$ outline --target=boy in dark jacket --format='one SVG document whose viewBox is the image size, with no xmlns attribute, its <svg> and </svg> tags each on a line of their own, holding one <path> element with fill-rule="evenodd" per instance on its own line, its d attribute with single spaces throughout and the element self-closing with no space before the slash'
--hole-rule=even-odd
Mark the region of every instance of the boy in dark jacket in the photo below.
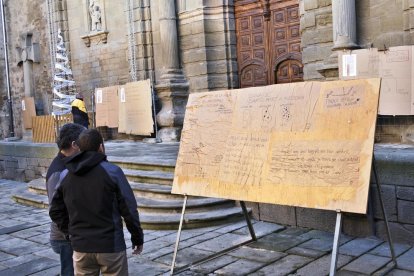
<svg viewBox="0 0 414 276">
<path fill-rule="evenodd" d="M 102 136 L 96 129 L 84 130 L 79 137 L 78 142 L 81 153 L 68 158 L 65 162 L 67 170 L 63 171 L 60 177 L 62 180 L 53 197 L 49 213 L 52 219 L 64 233 L 69 234 L 74 252 L 73 257 L 75 274 L 86 275 L 99 275 L 99 271 L 104 275 L 128 275 L 126 248 L 123 232 L 122 217 L 131 236 L 134 255 L 142 252 L 143 244 L 143 233 L 140 224 L 136 201 L 131 188 L 122 170 L 117 166 L 106 161 Z"/>
<path fill-rule="evenodd" d="M 50 204 L 58 182 L 60 177 L 60 173 L 66 168 L 63 161 L 64 158 L 75 154 L 79 152 L 79 148 L 75 142 L 78 138 L 80 134 L 85 128 L 79 124 L 69 123 L 63 126 L 60 130 L 57 142 L 59 152 L 52 162 L 47 172 L 46 179 L 46 187 L 49 200 L 49 204 Z M 52 222 L 50 230 L 50 243 L 54 252 L 60 255 L 61 271 L 61 275 L 68 276 L 74 275 L 73 262 L 72 258 L 73 250 L 71 246 L 70 241 L 66 239 L 65 234 L 60 231 L 55 223 Z"/>
</svg>

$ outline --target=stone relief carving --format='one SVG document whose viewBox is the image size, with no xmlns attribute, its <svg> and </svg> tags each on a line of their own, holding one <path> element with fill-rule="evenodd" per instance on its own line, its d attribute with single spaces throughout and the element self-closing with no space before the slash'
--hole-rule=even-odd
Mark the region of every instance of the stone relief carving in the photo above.
<svg viewBox="0 0 414 276">
<path fill-rule="evenodd" d="M 91 31 L 100 31 L 102 30 L 102 26 L 101 7 L 99 1 L 95 0 L 89 0 L 89 9 L 90 21 L 90 25 Z"/>
<path fill-rule="evenodd" d="M 83 0 L 84 5 L 85 27 L 86 34 L 81 37 L 87 47 L 89 47 L 93 44 L 99 44 L 103 43 L 103 44 L 107 43 L 107 39 L 108 31 L 106 30 L 105 15 L 105 0 Z"/>
</svg>

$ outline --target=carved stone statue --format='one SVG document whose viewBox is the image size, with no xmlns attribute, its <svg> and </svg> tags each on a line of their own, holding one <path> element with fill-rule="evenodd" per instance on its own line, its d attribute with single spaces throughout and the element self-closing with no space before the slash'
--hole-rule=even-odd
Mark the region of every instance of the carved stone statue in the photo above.
<svg viewBox="0 0 414 276">
<path fill-rule="evenodd" d="M 99 3 L 99 1 L 95 0 L 90 0 L 89 3 L 89 11 L 91 23 L 91 31 L 101 31 L 102 29 L 101 9 Z"/>
</svg>

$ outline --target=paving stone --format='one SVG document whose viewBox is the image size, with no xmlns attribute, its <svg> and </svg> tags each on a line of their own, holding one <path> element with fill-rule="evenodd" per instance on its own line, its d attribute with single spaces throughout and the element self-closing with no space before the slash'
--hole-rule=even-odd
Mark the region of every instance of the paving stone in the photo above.
<svg viewBox="0 0 414 276">
<path fill-rule="evenodd" d="M 312 261 L 312 259 L 306 257 L 294 255 L 289 255 L 274 263 L 264 267 L 252 274 L 250 274 L 256 276 L 263 275 L 281 276 L 286 275 L 295 271 L 299 268 L 303 266 Z"/>
<path fill-rule="evenodd" d="M 143 250 L 143 255 L 146 255 L 154 251 L 156 251 L 160 249 L 161 248 L 172 246 L 173 245 L 164 241 L 156 240 L 151 241 L 146 243 L 144 243 Z"/>
<path fill-rule="evenodd" d="M 174 252 L 174 246 L 172 245 L 168 245 L 170 246 L 163 247 L 145 254 L 145 257 L 150 260 L 154 260 L 163 256 L 170 254 Z M 145 243 L 144 246 L 145 248 Z"/>
<path fill-rule="evenodd" d="M 47 258 L 52 259 L 58 261 L 60 261 L 60 255 L 54 252 L 51 248 L 47 248 L 47 249 L 39 251 L 34 252 L 33 254 L 38 256 Z"/>
<path fill-rule="evenodd" d="M 223 250 L 227 249 L 235 245 L 237 245 L 242 243 L 250 239 L 250 237 L 237 235 L 235 234 L 228 233 L 223 235 L 222 235 L 207 241 L 191 246 L 194 248 L 215 252 L 219 252 Z"/>
<path fill-rule="evenodd" d="M 198 244 L 203 242 L 217 237 L 221 235 L 220 233 L 213 232 L 209 232 L 202 235 L 191 238 L 182 242 L 180 242 L 179 247 L 180 248 L 184 248 Z"/>
<path fill-rule="evenodd" d="M 310 231 L 309 229 L 297 227 L 289 227 L 284 230 L 278 233 L 280 234 L 287 235 L 291 235 L 295 236 L 302 235 Z"/>
<path fill-rule="evenodd" d="M 320 257 L 326 254 L 326 252 L 307 248 L 298 247 L 294 247 L 286 251 L 286 253 L 296 255 L 307 257 L 315 259 Z"/>
<path fill-rule="evenodd" d="M 328 239 L 313 239 L 301 244 L 300 247 L 314 250 L 323 251 L 327 252 L 332 250 L 333 246 L 333 241 Z"/>
<path fill-rule="evenodd" d="M 162 264 L 147 260 L 137 257 L 132 257 L 128 259 L 128 265 L 129 275 L 143 275 L 147 276 L 154 275 L 159 275 L 163 273 L 165 273 L 170 270 L 170 267 Z"/>
<path fill-rule="evenodd" d="M 213 272 L 217 275 L 246 275 L 251 273 L 266 265 L 264 263 L 241 259 L 221 268 Z"/>
<path fill-rule="evenodd" d="M 37 243 L 25 240 L 16 238 L 10 238 L 12 239 L 5 240 L 0 242 L 0 247 L 2 251 L 11 254 L 16 255 L 20 255 L 27 254 L 47 248 L 43 245 L 41 245 Z"/>
<path fill-rule="evenodd" d="M 351 241 L 339 247 L 339 253 L 356 257 L 361 255 L 376 247 L 377 246 L 382 243 L 382 241 L 377 239 L 367 238 L 359 238 Z"/>
<path fill-rule="evenodd" d="M 19 256 L 14 258 L 5 260 L 6 261 L 1 261 L 0 264 L 2 266 L 8 267 L 8 268 L 21 265 L 22 264 L 29 262 L 33 260 L 38 260 L 42 257 L 31 254 L 29 254 L 27 255 Z"/>
<path fill-rule="evenodd" d="M 220 233 L 226 233 L 231 232 L 237 230 L 246 226 L 246 222 L 245 221 L 242 221 L 228 225 L 224 227 L 221 227 L 213 231 Z M 253 228 L 255 224 L 254 222 L 253 226 Z"/>
<path fill-rule="evenodd" d="M 14 255 L 8 254 L 0 251 L 0 262 L 3 261 L 16 257 Z"/>
<path fill-rule="evenodd" d="M 301 268 L 296 272 L 295 276 L 318 276 L 325 275 L 329 274 L 331 258 L 330 254 L 322 257 L 308 264 Z M 343 266 L 350 262 L 353 258 L 350 256 L 339 254 L 338 256 L 337 269 L 339 269 Z"/>
<path fill-rule="evenodd" d="M 205 258 L 211 255 L 211 252 L 194 248 L 190 247 L 178 251 L 176 259 L 176 266 L 177 268 L 190 264 Z M 173 256 L 170 254 L 159 258 L 155 260 L 154 261 L 168 265 L 171 265 Z"/>
<path fill-rule="evenodd" d="M 253 248 L 245 246 L 241 247 L 226 254 L 228 255 L 244 259 L 266 263 L 273 262 L 285 256 L 287 254 L 259 248 Z"/>
<path fill-rule="evenodd" d="M 253 226 L 256 236 L 257 237 L 261 237 L 271 233 L 280 231 L 284 229 L 285 229 L 285 227 L 277 224 L 264 222 L 258 222 L 253 225 Z M 250 236 L 249 228 L 246 226 L 244 227 L 232 232 L 232 233 L 242 235 L 248 235 Z"/>
<path fill-rule="evenodd" d="M 11 236 L 24 239 L 41 234 L 44 234 L 44 231 L 39 230 L 41 229 L 36 229 L 33 227 L 28 227 L 29 229 L 22 230 L 20 231 L 16 231 L 9 235 L 11 235 Z"/>
<path fill-rule="evenodd" d="M 53 276 L 60 275 L 61 269 L 60 265 L 58 265 L 53 267 L 52 267 L 48 269 L 40 271 L 36 273 L 29 275 L 32 276 Z"/>
<path fill-rule="evenodd" d="M 390 246 L 389 248 L 389 243 L 384 243 L 369 252 L 370 254 L 382 256 L 387 257 L 391 257 Z M 405 244 L 394 243 L 393 246 L 395 254 L 397 257 L 403 253 L 410 249 L 410 246 Z"/>
<path fill-rule="evenodd" d="M 182 231 L 180 237 L 180 242 L 200 235 L 204 234 L 204 232 L 200 231 Z M 166 242 L 174 243 L 176 242 L 177 236 L 178 233 L 176 232 L 177 233 L 170 234 L 159 238 L 159 240 L 168 241 Z"/>
<path fill-rule="evenodd" d="M 411 249 L 399 257 L 397 258 L 398 268 L 407 270 L 412 271 L 414 272 L 414 248 L 411 248 Z"/>
<path fill-rule="evenodd" d="M 363 273 L 370 275 L 371 274 L 385 266 L 391 259 L 387 257 L 378 256 L 369 254 L 365 254 L 360 257 L 343 267 L 342 269 L 348 271 Z"/>
<path fill-rule="evenodd" d="M 20 231 L 21 230 L 33 227 L 39 225 L 37 224 L 27 223 L 23 223 L 23 225 L 20 221 L 20 224 L 7 227 L 0 228 L 0 235 L 7 234 L 9 234 Z"/>
<path fill-rule="evenodd" d="M 277 233 L 274 233 L 259 239 L 258 241 L 248 245 L 251 247 L 258 248 L 262 248 L 275 251 L 284 251 L 288 249 L 296 246 L 302 243 L 307 241 L 309 239 L 299 236 L 282 235 Z"/>
<path fill-rule="evenodd" d="M 190 267 L 191 272 L 200 273 L 204 275 L 210 273 L 238 260 L 238 258 L 232 256 L 226 255 L 224 255 L 217 258 L 208 261 L 198 265 Z"/>
<path fill-rule="evenodd" d="M 30 237 L 27 238 L 27 240 L 35 242 L 41 244 L 46 245 L 50 243 L 50 240 L 46 237 L 50 235 L 45 235 L 44 233 L 36 236 Z"/>
<path fill-rule="evenodd" d="M 411 271 L 402 270 L 398 269 L 394 269 L 394 270 L 388 273 L 387 276 L 413 276 L 413 272 Z"/>
<path fill-rule="evenodd" d="M 55 266 L 59 264 L 57 261 L 45 258 L 39 258 L 41 259 L 31 261 L 0 271 L 0 276 L 21 275 L 27 275 L 35 273 Z"/>
<path fill-rule="evenodd" d="M 342 270 L 338 271 L 337 270 L 336 276 L 366 276 L 366 274 L 355 272 L 348 271 Z"/>
<path fill-rule="evenodd" d="M 329 240 L 333 240 L 334 236 L 334 234 L 330 232 L 323 231 L 317 230 L 311 230 L 301 235 L 303 237 L 310 239 L 320 239 Z"/>
</svg>

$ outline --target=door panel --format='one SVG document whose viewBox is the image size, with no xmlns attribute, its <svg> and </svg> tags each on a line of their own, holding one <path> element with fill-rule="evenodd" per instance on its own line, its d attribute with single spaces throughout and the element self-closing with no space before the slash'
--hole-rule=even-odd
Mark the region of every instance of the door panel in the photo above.
<svg viewBox="0 0 414 276">
<path fill-rule="evenodd" d="M 300 20 L 298 0 L 235 0 L 235 9 L 238 62 L 240 81 L 240 87 L 246 87 L 298 81 L 303 80 L 300 46 Z"/>
</svg>

